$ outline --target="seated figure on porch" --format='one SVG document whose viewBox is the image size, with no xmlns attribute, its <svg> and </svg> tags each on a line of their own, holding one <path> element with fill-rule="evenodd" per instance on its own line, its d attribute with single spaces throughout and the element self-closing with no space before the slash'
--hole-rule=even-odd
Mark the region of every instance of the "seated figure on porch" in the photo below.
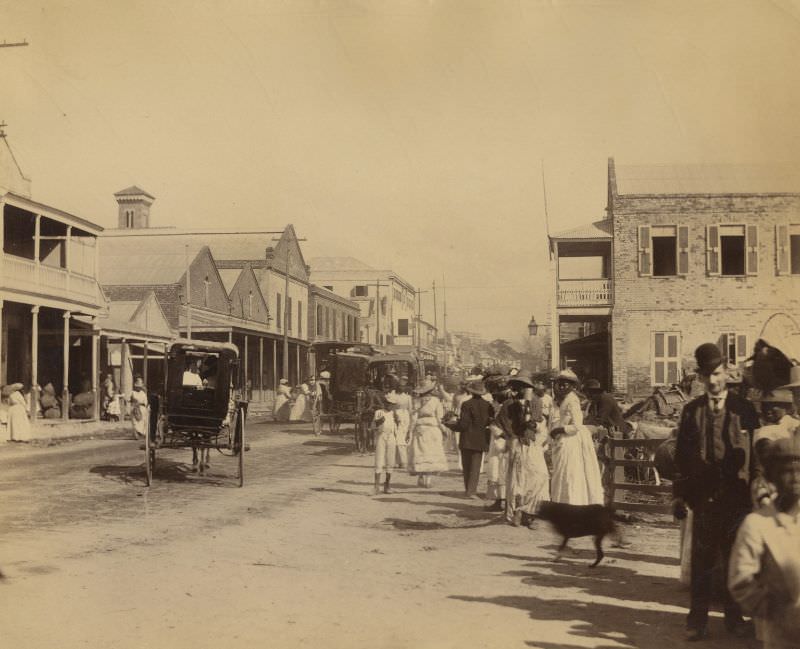
<svg viewBox="0 0 800 649">
<path fill-rule="evenodd" d="M 94 413 L 94 395 L 91 389 L 91 385 L 89 381 L 85 379 L 81 382 L 81 392 L 75 395 L 71 401 L 69 413 L 70 418 L 77 419 L 88 419 L 92 417 Z"/>
<path fill-rule="evenodd" d="M 60 401 L 56 395 L 53 383 L 49 382 L 43 387 L 40 399 L 41 412 L 43 417 L 49 419 L 59 419 L 62 415 L 61 410 Z"/>
</svg>

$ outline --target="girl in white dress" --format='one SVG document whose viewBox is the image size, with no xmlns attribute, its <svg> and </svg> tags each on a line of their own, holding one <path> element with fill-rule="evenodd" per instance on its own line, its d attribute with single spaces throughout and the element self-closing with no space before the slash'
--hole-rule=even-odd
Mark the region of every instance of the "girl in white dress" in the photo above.
<svg viewBox="0 0 800 649">
<path fill-rule="evenodd" d="M 442 423 L 444 412 L 442 405 L 439 399 L 431 394 L 435 387 L 432 382 L 427 381 L 413 392 L 420 398 L 420 404 L 412 415 L 411 422 L 412 433 L 409 457 L 409 472 L 418 475 L 418 484 L 428 488 L 432 486 L 432 474 L 448 470 L 448 466 L 443 445 L 443 434 L 446 429 Z"/>
<path fill-rule="evenodd" d="M 577 376 L 569 369 L 561 371 L 555 381 L 555 407 L 550 424 L 553 468 L 552 466 L 551 495 L 553 501 L 575 505 L 604 504 L 604 494 L 602 486 L 600 467 L 590 431 L 583 424 L 583 415 L 578 398 L 574 391 L 578 385 Z"/>
</svg>

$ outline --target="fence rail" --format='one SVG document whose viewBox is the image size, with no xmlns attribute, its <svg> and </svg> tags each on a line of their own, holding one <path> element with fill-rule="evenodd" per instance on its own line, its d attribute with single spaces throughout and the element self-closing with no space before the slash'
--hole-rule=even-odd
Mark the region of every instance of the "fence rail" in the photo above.
<svg viewBox="0 0 800 649">
<path fill-rule="evenodd" d="M 558 279 L 558 306 L 564 307 L 577 306 L 597 306 L 612 305 L 612 279 L 596 279 L 580 280 Z"/>
<path fill-rule="evenodd" d="M 618 498 L 620 491 L 651 495 L 671 494 L 671 486 L 658 484 L 643 484 L 627 481 L 624 469 L 630 467 L 651 470 L 657 474 L 653 461 L 649 459 L 651 455 L 665 440 L 661 439 L 615 439 L 608 439 L 610 454 L 609 467 L 613 480 L 609 487 L 609 502 L 612 509 L 656 513 L 671 513 L 672 509 L 671 504 L 655 503 L 643 503 L 627 502 Z M 625 451 L 634 448 L 644 449 L 647 454 L 647 459 L 625 459 Z"/>
</svg>

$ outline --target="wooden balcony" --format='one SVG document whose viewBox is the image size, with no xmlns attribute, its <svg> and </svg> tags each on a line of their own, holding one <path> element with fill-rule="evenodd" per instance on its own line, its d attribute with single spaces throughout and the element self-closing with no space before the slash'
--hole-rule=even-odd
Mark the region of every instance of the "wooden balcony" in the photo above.
<svg viewBox="0 0 800 649">
<path fill-rule="evenodd" d="M 31 293 L 93 305 L 99 305 L 99 295 L 97 282 L 94 278 L 80 274 L 68 272 L 64 269 L 33 263 L 35 261 L 4 253 L 0 261 L 2 270 L 0 277 L 0 287 L 25 293 Z"/>
<path fill-rule="evenodd" d="M 612 279 L 582 279 L 578 280 L 566 279 L 558 279 L 557 307 L 578 307 L 611 306 L 613 297 Z"/>
</svg>

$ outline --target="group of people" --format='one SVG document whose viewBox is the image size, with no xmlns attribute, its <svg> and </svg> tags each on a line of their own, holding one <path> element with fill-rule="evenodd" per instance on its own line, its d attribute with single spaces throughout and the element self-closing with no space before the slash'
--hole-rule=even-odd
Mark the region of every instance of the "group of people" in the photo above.
<svg viewBox="0 0 800 649">
<path fill-rule="evenodd" d="M 800 367 L 792 368 L 792 382 L 762 399 L 763 426 L 751 400 L 729 388 L 726 361 L 717 346 L 708 342 L 696 348 L 697 374 L 705 391 L 684 406 L 678 428 L 675 455 L 677 475 L 673 483 L 676 517 L 684 518 L 691 512 L 690 551 L 690 608 L 687 620 L 687 640 L 702 641 L 708 634 L 709 607 L 712 597 L 713 569 L 720 554 L 728 575 L 723 604 L 725 629 L 736 637 L 748 637 L 755 631 L 767 649 L 784 649 L 800 647 L 800 422 L 793 415 L 793 407 L 788 391 L 800 388 Z M 752 616 L 754 623 L 744 621 L 743 613 Z"/>
<path fill-rule="evenodd" d="M 330 377 L 330 372 L 322 370 L 318 379 L 312 375 L 293 389 L 291 388 L 288 380 L 284 378 L 280 379 L 277 387 L 273 410 L 273 420 L 280 422 L 288 422 L 313 421 L 312 411 L 316 401 L 320 398 L 323 387 Z"/>
</svg>

